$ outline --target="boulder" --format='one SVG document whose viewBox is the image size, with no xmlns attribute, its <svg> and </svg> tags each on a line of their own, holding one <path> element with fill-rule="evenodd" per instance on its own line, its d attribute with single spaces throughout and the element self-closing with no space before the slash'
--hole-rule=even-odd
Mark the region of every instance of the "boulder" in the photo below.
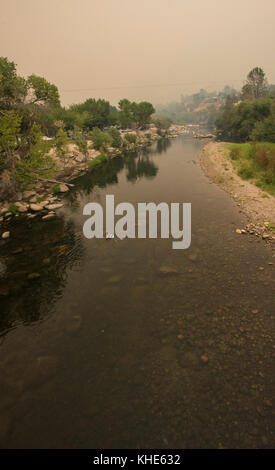
<svg viewBox="0 0 275 470">
<path fill-rule="evenodd" d="M 78 154 L 75 158 L 75 161 L 79 163 L 80 163 L 84 162 L 86 157 L 82 154 Z"/>
<path fill-rule="evenodd" d="M 8 230 L 6 233 L 5 231 L 2 235 L 2 239 L 8 239 L 10 237 L 10 233 Z"/>
<path fill-rule="evenodd" d="M 19 202 L 16 203 L 16 204 L 18 207 L 18 211 L 19 213 L 23 213 L 27 212 L 28 208 L 28 205 L 27 204 L 23 204 Z"/>
<path fill-rule="evenodd" d="M 3 207 L 0 212 L 1 216 L 2 215 L 6 214 L 9 210 L 8 211 L 8 207 Z"/>
<path fill-rule="evenodd" d="M 34 191 L 24 191 L 22 197 L 23 195 L 23 199 L 27 199 L 28 200 L 32 197 L 36 195 L 36 192 Z"/>
<path fill-rule="evenodd" d="M 42 201 L 39 203 L 43 208 L 49 204 L 51 202 L 48 200 L 44 200 L 46 201 Z"/>
<path fill-rule="evenodd" d="M 61 204 L 50 204 L 45 206 L 46 209 L 52 211 L 53 211 L 62 207 L 64 205 L 60 203 Z"/>
<path fill-rule="evenodd" d="M 30 209 L 35 212 L 37 212 L 43 210 L 43 206 L 39 204 L 30 204 Z"/>
<path fill-rule="evenodd" d="M 64 184 L 60 184 L 59 188 L 59 192 L 64 193 L 68 191 L 69 191 L 69 190 L 68 186 Z"/>
<path fill-rule="evenodd" d="M 43 222 L 44 221 L 54 218 L 56 214 L 53 212 L 51 213 L 50 213 L 42 217 Z"/>
</svg>

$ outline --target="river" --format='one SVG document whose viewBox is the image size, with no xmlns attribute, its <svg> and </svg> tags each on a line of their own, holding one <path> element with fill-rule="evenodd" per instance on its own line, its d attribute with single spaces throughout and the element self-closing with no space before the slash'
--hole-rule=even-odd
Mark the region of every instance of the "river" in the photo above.
<svg viewBox="0 0 275 470">
<path fill-rule="evenodd" d="M 207 179 L 200 168 L 197 156 L 203 144 L 189 137 L 181 136 L 171 141 L 163 140 L 136 155 L 113 159 L 103 167 L 76 180 L 74 189 L 66 196 L 58 218 L 47 221 L 16 219 L 11 227 L 12 237 L 0 245 L 0 354 L 0 446 L 14 448 L 214 448 L 274 447 L 274 409 L 272 403 L 275 388 L 274 367 L 274 269 L 271 249 L 261 240 L 249 235 L 236 235 L 235 229 L 246 225 L 246 219 L 228 195 Z M 95 201 L 104 204 L 106 194 L 114 194 L 116 202 L 192 202 L 192 242 L 189 250 L 172 250 L 172 239 L 127 239 L 123 240 L 85 239 L 82 233 L 84 218 L 82 211 L 86 202 Z M 160 268 L 173 267 L 170 273 Z"/>
</svg>

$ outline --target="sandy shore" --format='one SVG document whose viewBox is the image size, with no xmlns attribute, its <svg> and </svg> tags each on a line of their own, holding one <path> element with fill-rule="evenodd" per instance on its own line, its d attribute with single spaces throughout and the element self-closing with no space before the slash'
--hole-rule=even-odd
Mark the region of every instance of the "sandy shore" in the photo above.
<svg viewBox="0 0 275 470">
<path fill-rule="evenodd" d="M 230 194 L 240 208 L 241 211 L 247 215 L 250 223 L 245 227 L 246 231 L 254 231 L 256 235 L 261 236 L 271 243 L 275 243 L 275 232 L 269 229 L 270 224 L 275 224 L 275 198 L 271 195 L 262 190 L 253 184 L 240 178 L 236 173 L 228 156 L 229 151 L 224 143 L 209 142 L 202 150 L 199 155 L 200 163 L 203 170 L 208 177 Z M 240 229 L 244 229 L 242 226 Z"/>
</svg>

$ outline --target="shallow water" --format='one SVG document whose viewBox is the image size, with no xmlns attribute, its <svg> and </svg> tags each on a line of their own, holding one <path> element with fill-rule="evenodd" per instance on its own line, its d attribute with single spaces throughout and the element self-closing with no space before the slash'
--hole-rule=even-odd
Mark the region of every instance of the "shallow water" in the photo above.
<svg viewBox="0 0 275 470">
<path fill-rule="evenodd" d="M 0 245 L 0 298 L 1 304 L 0 327 L 0 437 L 1 447 L 142 448 L 274 447 L 274 409 L 271 402 L 274 397 L 274 269 L 271 249 L 264 242 L 249 235 L 236 236 L 235 229 L 244 226 L 246 220 L 226 193 L 210 182 L 202 173 L 196 155 L 203 144 L 186 137 L 180 137 L 172 141 L 163 141 L 139 154 L 114 159 L 103 168 L 76 180 L 76 186 L 65 199 L 65 205 L 57 219 L 45 222 L 16 220 L 12 228 L 12 238 Z M 104 204 L 106 194 L 115 194 L 115 202 L 192 202 L 192 244 L 189 250 L 172 250 L 172 239 L 108 241 L 96 239 L 86 240 L 82 234 L 84 204 L 93 200 Z M 164 266 L 172 267 L 175 272 L 165 275 L 159 269 Z M 40 273 L 40 278 L 28 279 L 30 273 Z"/>
</svg>

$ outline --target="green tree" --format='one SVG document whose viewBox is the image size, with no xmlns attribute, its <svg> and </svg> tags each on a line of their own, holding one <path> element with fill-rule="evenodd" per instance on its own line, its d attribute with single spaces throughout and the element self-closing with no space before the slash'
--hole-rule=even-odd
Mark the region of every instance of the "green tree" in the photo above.
<svg viewBox="0 0 275 470">
<path fill-rule="evenodd" d="M 172 123 L 171 119 L 170 119 L 166 117 L 158 117 L 153 120 L 153 122 L 157 128 L 158 130 L 167 132 L 170 127 Z"/>
<path fill-rule="evenodd" d="M 10 61 L 4 57 L 0 57 L 0 108 L 5 109 L 9 109 L 18 103 L 23 102 L 27 94 L 27 85 L 26 81 L 22 78 L 17 76 L 15 63 Z"/>
<path fill-rule="evenodd" d="M 273 100 L 271 106 L 271 108 L 270 115 L 262 120 L 256 123 L 253 130 L 251 134 L 251 139 L 254 141 L 258 141 L 271 142 L 275 143 L 275 100 Z"/>
<path fill-rule="evenodd" d="M 96 100 L 92 98 L 90 98 L 83 103 L 76 105 L 71 106 L 69 109 L 79 114 L 85 113 L 85 118 L 82 127 L 87 130 L 91 130 L 95 127 L 102 128 L 111 124 L 113 119 L 113 109 L 108 101 L 101 99 Z"/>
<path fill-rule="evenodd" d="M 132 103 L 133 115 L 134 120 L 136 124 L 140 127 L 141 127 L 149 123 L 150 123 L 151 117 L 155 112 L 155 110 L 152 104 L 148 102 L 144 101 L 145 102 L 136 103 Z"/>
<path fill-rule="evenodd" d="M 244 99 L 258 99 L 264 97 L 266 94 L 268 89 L 268 85 L 266 77 L 263 69 L 259 67 L 256 67 L 251 70 L 247 76 L 246 82 L 242 89 L 242 95 Z"/>
<path fill-rule="evenodd" d="M 270 113 L 271 99 L 265 99 L 250 101 L 242 101 L 238 106 L 234 106 L 229 98 L 222 112 L 215 121 L 219 137 L 223 140 L 242 142 L 249 141 L 253 130 L 257 122 L 263 121 Z"/>
<path fill-rule="evenodd" d="M 60 128 L 57 133 L 54 144 L 57 154 L 60 158 L 65 158 L 67 154 L 68 150 L 68 137 L 65 131 L 61 128 Z"/>
<path fill-rule="evenodd" d="M 119 131 L 115 128 L 110 128 L 108 132 L 111 138 L 111 146 L 115 148 L 121 148 L 122 144 L 122 138 Z"/>
<path fill-rule="evenodd" d="M 36 124 L 34 124 L 31 129 L 30 134 L 30 145 L 29 150 L 25 157 L 20 159 L 16 165 L 15 172 L 15 178 L 18 185 L 23 189 L 27 188 L 37 180 L 50 177 L 53 173 L 55 169 L 55 164 L 51 157 L 49 156 L 50 144 L 42 139 L 42 133 L 40 127 Z"/>
<path fill-rule="evenodd" d="M 133 106 L 131 102 L 127 99 L 123 99 L 119 101 L 119 121 L 122 128 L 127 128 L 131 127 L 134 122 Z"/>
<path fill-rule="evenodd" d="M 0 146 L 1 164 L 1 168 L 8 166 L 13 160 L 13 155 L 14 151 L 19 144 L 20 132 L 21 118 L 18 114 L 11 110 L 5 111 L 0 109 Z"/>
<path fill-rule="evenodd" d="M 58 91 L 57 87 L 49 82 L 45 78 L 34 75 L 28 76 L 27 82 L 28 90 L 30 95 L 30 103 L 32 104 L 39 103 L 48 104 L 52 106 L 60 106 L 60 100 Z"/>
<path fill-rule="evenodd" d="M 102 130 L 98 128 L 94 128 L 90 135 L 93 143 L 93 148 L 97 150 L 99 150 L 103 152 L 106 152 L 109 146 L 111 146 L 112 141 L 112 137 L 107 132 L 103 132 Z"/>
</svg>

